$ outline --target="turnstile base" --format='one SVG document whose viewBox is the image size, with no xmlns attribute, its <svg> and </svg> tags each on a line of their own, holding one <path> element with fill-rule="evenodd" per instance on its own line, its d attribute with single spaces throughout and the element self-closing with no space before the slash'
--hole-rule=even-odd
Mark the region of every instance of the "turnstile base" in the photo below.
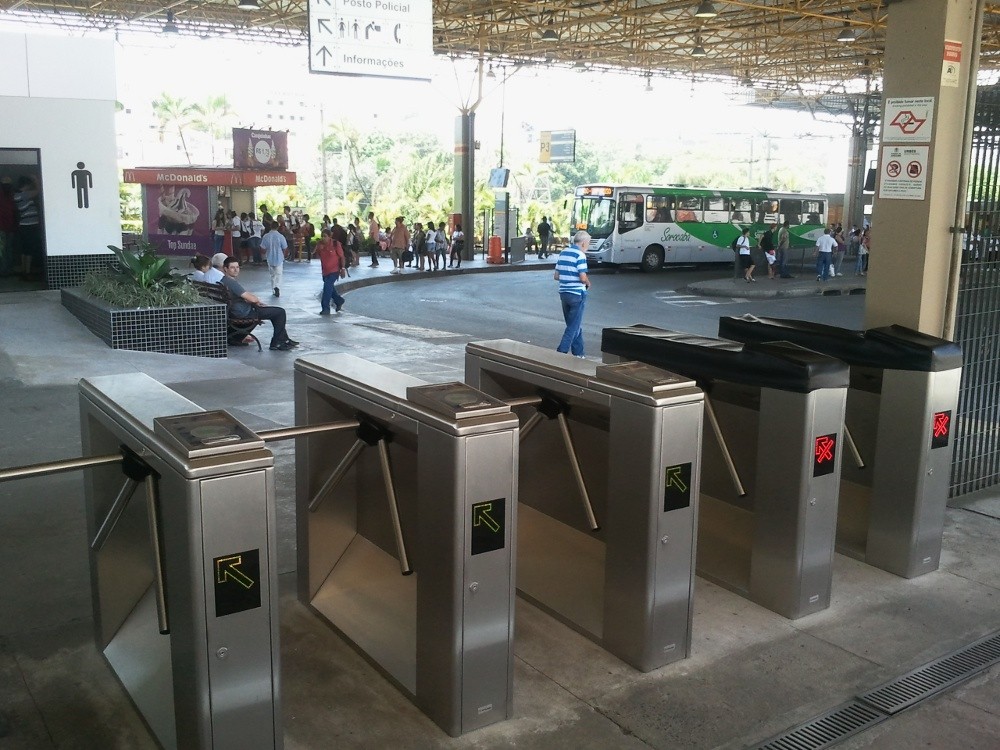
<svg viewBox="0 0 1000 750">
<path fill-rule="evenodd" d="M 397 559 L 360 535 L 356 535 L 311 602 L 312 607 L 369 659 L 413 697 L 416 693 L 416 626 L 417 574 L 402 577 Z"/>
<path fill-rule="evenodd" d="M 696 572 L 700 576 L 745 597 L 749 597 L 754 513 L 701 493 L 699 510 Z"/>
<path fill-rule="evenodd" d="M 176 750 L 177 744 L 174 709 L 170 638 L 159 633 L 154 591 L 151 586 L 131 612 L 104 651 L 104 655 L 152 732 L 165 750 Z"/>
<path fill-rule="evenodd" d="M 599 642 L 603 637 L 603 626 L 605 547 L 602 542 L 522 503 L 518 508 L 517 588 L 519 594 L 584 635 Z"/>
<path fill-rule="evenodd" d="M 836 536 L 836 552 L 865 562 L 870 511 L 871 488 L 841 479 Z"/>
</svg>

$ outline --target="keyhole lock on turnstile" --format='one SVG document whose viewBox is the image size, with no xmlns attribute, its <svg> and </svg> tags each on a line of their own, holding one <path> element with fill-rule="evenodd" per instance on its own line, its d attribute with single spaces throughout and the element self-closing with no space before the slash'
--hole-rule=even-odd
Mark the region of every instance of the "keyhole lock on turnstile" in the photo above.
<svg viewBox="0 0 1000 750">
<path fill-rule="evenodd" d="M 472 582 L 469 587 L 470 593 L 471 591 L 474 595 L 478 590 L 479 586 L 478 582 Z"/>
<path fill-rule="evenodd" d="M 216 653 L 217 657 L 221 660 L 227 658 L 228 652 L 228 648 L 224 647 L 220 647 Z"/>
</svg>

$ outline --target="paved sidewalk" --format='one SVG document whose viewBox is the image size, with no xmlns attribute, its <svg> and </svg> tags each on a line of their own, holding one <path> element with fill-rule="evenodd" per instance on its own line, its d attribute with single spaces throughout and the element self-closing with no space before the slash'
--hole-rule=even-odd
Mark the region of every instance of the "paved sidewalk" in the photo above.
<svg viewBox="0 0 1000 750">
<path fill-rule="evenodd" d="M 751 299 L 802 297 L 823 295 L 864 294 L 866 290 L 867 276 L 856 276 L 853 271 L 845 272 L 843 276 L 835 277 L 822 282 L 818 281 L 814 273 L 800 272 L 790 279 L 775 278 L 769 279 L 765 271 L 763 275 L 755 273 L 755 282 L 746 282 L 741 274 L 738 278 L 734 278 L 731 273 L 727 277 L 692 283 L 685 288 L 691 293 L 712 297 L 741 297 Z"/>
</svg>

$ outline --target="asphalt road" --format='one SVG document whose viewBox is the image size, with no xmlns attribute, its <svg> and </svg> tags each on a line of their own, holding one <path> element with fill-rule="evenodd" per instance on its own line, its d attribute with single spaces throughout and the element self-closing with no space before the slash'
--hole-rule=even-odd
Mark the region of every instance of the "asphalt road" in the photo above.
<svg viewBox="0 0 1000 750">
<path fill-rule="evenodd" d="M 430 277 L 417 280 L 359 288 L 350 292 L 350 311 L 375 318 L 468 335 L 479 339 L 508 338 L 537 345 L 556 347 L 564 327 L 556 286 L 550 270 Z M 604 327 L 641 323 L 707 336 L 716 336 L 719 316 L 748 314 L 809 320 L 855 329 L 863 326 L 864 296 L 841 296 L 756 300 L 699 297 L 682 291 L 685 286 L 695 281 L 720 277 L 719 270 L 673 269 L 653 274 L 630 271 L 592 273 L 592 287 L 585 312 L 584 333 L 587 355 L 599 355 L 601 331 Z"/>
</svg>

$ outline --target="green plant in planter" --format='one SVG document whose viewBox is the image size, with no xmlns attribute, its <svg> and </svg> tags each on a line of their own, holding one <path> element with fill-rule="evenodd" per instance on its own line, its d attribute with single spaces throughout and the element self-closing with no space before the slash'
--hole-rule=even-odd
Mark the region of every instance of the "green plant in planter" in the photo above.
<svg viewBox="0 0 1000 750">
<path fill-rule="evenodd" d="M 86 273 L 83 286 L 86 292 L 117 307 L 164 307 L 194 304 L 201 301 L 201 297 L 186 278 L 174 272 L 168 258 L 158 256 L 155 246 L 145 241 L 139 241 L 136 252 L 109 245 L 116 258 L 105 270 Z"/>
</svg>

